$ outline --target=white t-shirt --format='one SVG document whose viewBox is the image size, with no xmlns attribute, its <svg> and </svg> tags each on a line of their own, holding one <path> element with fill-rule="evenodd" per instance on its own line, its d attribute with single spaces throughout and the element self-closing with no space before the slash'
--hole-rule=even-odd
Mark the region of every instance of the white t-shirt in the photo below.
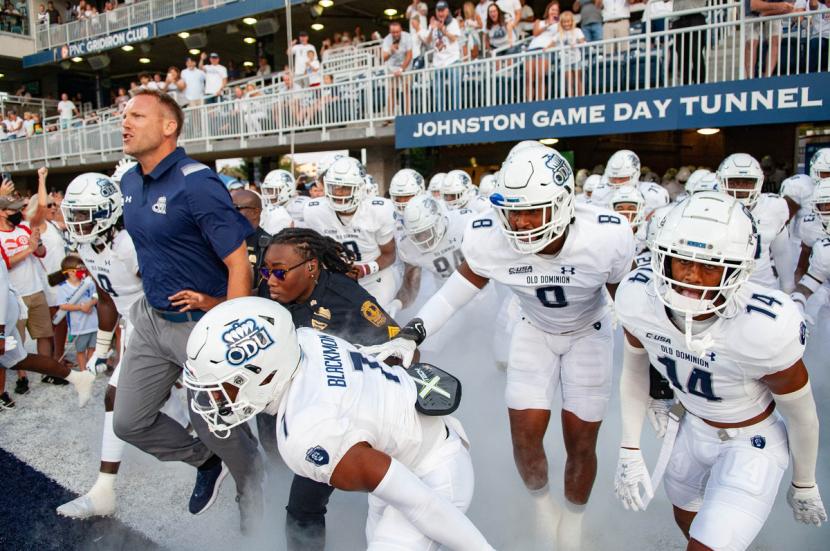
<svg viewBox="0 0 830 551">
<path fill-rule="evenodd" d="M 71 100 L 66 100 L 58 102 L 58 109 L 61 119 L 72 119 L 76 108 L 74 104 Z"/>
<path fill-rule="evenodd" d="M 185 97 L 189 100 L 195 100 L 203 98 L 205 94 L 206 76 L 205 72 L 195 67 L 192 69 L 185 69 L 181 71 L 181 76 L 186 85 L 184 92 Z"/>
<path fill-rule="evenodd" d="M 385 37 L 382 46 L 382 51 L 385 53 L 391 54 L 386 62 L 386 66 L 390 68 L 398 68 L 402 67 L 407 52 L 413 49 L 413 40 L 411 34 L 405 31 L 401 31 L 401 36 L 398 45 L 398 49 L 394 53 L 392 52 L 393 40 L 391 33 Z"/>
<path fill-rule="evenodd" d="M 67 243 L 62 232 L 51 222 L 46 223 L 47 229 L 41 234 L 41 239 L 46 249 L 46 256 L 40 261 L 44 269 L 44 277 L 60 270 L 62 261 L 65 257 L 67 252 L 66 247 Z M 51 306 L 57 306 L 55 292 L 58 286 L 52 287 L 48 287 L 48 280 L 44 287 L 47 298 L 47 303 Z"/>
<path fill-rule="evenodd" d="M 602 12 L 603 22 L 606 22 L 630 18 L 629 0 L 603 0 L 603 5 Z"/>
<path fill-rule="evenodd" d="M 294 57 L 294 75 L 299 76 L 306 74 L 306 67 L 308 59 L 308 51 L 312 51 L 316 52 L 315 46 L 311 44 L 305 44 L 297 43 L 291 47 L 291 52 Z"/>
<path fill-rule="evenodd" d="M 32 295 L 43 290 L 43 269 L 38 258 L 31 254 L 9 270 L 9 277 L 11 285 L 18 294 L 23 297 Z M 28 226 L 24 223 L 9 231 L 0 231 L 0 245 L 3 249 L 6 257 L 10 259 L 16 254 L 28 248 L 31 232 Z"/>
<path fill-rule="evenodd" d="M 94 306 L 90 313 L 85 313 L 82 311 L 71 311 L 67 313 L 69 335 L 82 335 L 90 333 L 97 332 L 98 324 L 97 310 Z M 57 305 L 67 304 L 69 299 L 80 286 L 75 286 L 69 283 L 69 281 L 65 281 L 57 287 Z M 82 298 L 75 304 L 79 304 L 91 301 L 95 292 L 95 286 L 90 286 L 84 292 Z"/>
<path fill-rule="evenodd" d="M 456 41 L 451 41 L 445 37 L 444 33 L 438 29 L 431 29 L 432 45 L 435 51 L 433 58 L 433 67 L 440 68 L 446 67 L 458 61 L 461 56 L 461 29 L 456 19 L 449 17 L 449 23 L 445 25 L 447 31 L 455 37 Z"/>
<path fill-rule="evenodd" d="M 309 85 L 318 85 L 322 83 L 322 74 L 320 68 L 320 64 L 319 60 L 315 59 L 306 65 L 306 70 L 308 77 L 308 81 Z"/>
<path fill-rule="evenodd" d="M 226 68 L 220 64 L 214 65 L 204 65 L 205 79 L 205 93 L 210 96 L 216 95 L 222 86 L 224 79 L 227 79 L 228 75 Z"/>
<path fill-rule="evenodd" d="M 515 15 L 517 11 L 521 11 L 522 7 L 520 1 L 521 0 L 497 0 L 496 3 L 500 10 L 504 12 L 507 16 L 504 21 L 512 21 L 515 19 Z"/>
</svg>

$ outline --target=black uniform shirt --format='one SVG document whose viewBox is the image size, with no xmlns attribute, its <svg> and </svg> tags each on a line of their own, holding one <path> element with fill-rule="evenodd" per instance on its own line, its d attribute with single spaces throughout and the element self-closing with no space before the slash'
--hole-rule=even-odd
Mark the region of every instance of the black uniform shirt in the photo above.
<svg viewBox="0 0 830 551">
<path fill-rule="evenodd" d="M 295 327 L 311 327 L 320 331 L 342 338 L 351 343 L 361 345 L 373 345 L 388 341 L 398 333 L 400 329 L 396 322 L 381 308 L 370 294 L 354 280 L 340 273 L 334 273 L 322 269 L 316 287 L 306 303 L 285 305 L 291 314 Z"/>
</svg>

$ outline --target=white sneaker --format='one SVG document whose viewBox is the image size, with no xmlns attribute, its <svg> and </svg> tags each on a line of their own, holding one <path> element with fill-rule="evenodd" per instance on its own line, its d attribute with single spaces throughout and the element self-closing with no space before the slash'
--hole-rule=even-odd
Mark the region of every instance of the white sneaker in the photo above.
<svg viewBox="0 0 830 551">
<path fill-rule="evenodd" d="M 92 391 L 96 376 L 90 371 L 87 370 L 78 372 L 73 383 L 78 394 L 78 399 L 79 407 L 84 407 L 91 397 Z"/>
<path fill-rule="evenodd" d="M 60 515 L 71 518 L 80 519 L 84 519 L 97 516 L 109 516 L 115 513 L 115 503 L 116 499 L 114 491 L 92 491 L 58 507 L 56 511 Z"/>
</svg>

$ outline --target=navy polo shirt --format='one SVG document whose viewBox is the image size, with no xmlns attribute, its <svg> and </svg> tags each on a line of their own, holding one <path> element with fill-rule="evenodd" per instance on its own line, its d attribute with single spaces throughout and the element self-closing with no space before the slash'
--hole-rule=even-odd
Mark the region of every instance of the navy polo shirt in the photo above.
<svg viewBox="0 0 830 551">
<path fill-rule="evenodd" d="M 227 293 L 228 270 L 222 260 L 239 247 L 254 230 L 249 223 L 234 207 L 229 193 L 215 172 L 207 166 L 188 157 L 180 146 L 161 161 L 150 174 L 144 175 L 139 164 L 121 178 L 121 188 L 124 199 L 124 218 L 125 226 L 135 245 L 145 293 L 150 305 L 160 310 L 173 310 L 168 297 L 182 290 L 189 289 L 216 297 L 224 297 Z"/>
</svg>

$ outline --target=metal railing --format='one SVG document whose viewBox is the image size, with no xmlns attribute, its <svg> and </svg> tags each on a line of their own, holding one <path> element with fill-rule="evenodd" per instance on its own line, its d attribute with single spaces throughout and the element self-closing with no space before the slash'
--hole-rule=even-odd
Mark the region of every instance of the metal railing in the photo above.
<svg viewBox="0 0 830 551">
<path fill-rule="evenodd" d="M 234 145 L 244 150 L 248 141 L 272 137 L 274 146 L 286 143 L 291 132 L 322 132 L 322 140 L 328 139 L 330 129 L 348 127 L 362 129 L 368 137 L 374 134 L 374 127 L 391 122 L 395 116 L 499 106 L 531 101 L 554 100 L 574 96 L 604 94 L 744 79 L 747 74 L 781 76 L 830 71 L 827 39 L 820 38 L 814 12 L 773 18 L 744 19 L 739 15 L 721 18 L 705 26 L 654 32 L 647 27 L 645 33 L 634 37 L 500 56 L 452 65 L 446 68 L 427 68 L 394 76 L 380 68 L 349 80 L 298 91 L 276 91 L 246 98 L 185 109 L 185 125 L 180 142 L 185 146 L 198 143 L 205 151 L 226 140 L 238 140 Z M 82 163 L 122 151 L 120 119 L 116 116 L 107 120 L 77 121 L 77 125 L 40 135 L 0 143 L 0 169 L 20 170 L 75 156 Z M 760 54 L 754 59 L 747 59 L 745 41 L 753 42 L 757 36 Z M 771 22 L 780 21 L 783 29 L 777 36 L 767 32 Z M 771 41 L 780 42 L 772 57 Z"/>
<path fill-rule="evenodd" d="M 144 25 L 166 19 L 219 7 L 240 0 L 144 0 L 126 5 L 122 5 L 110 11 L 104 12 L 90 18 L 57 25 L 39 24 L 35 31 L 35 46 L 38 51 L 57 47 L 87 39 L 106 36 L 114 32 Z"/>
</svg>

